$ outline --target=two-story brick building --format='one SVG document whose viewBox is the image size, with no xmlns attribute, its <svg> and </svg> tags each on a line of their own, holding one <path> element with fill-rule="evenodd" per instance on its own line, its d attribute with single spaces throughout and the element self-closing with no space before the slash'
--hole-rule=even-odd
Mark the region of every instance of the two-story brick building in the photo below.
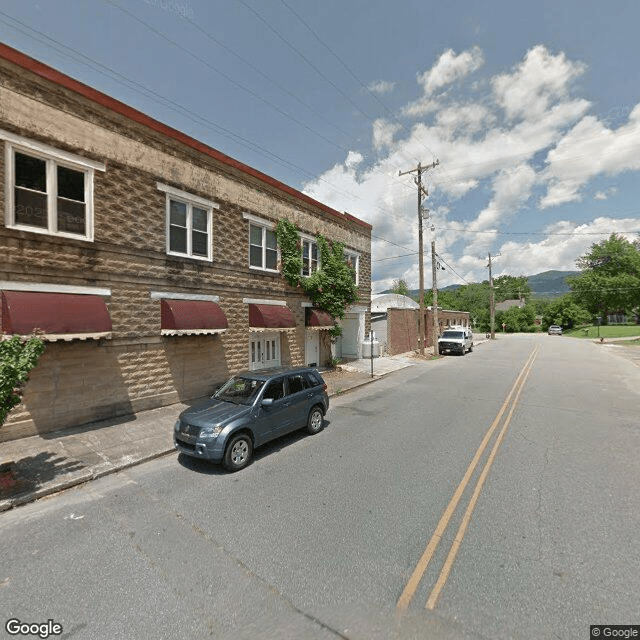
<svg viewBox="0 0 640 640">
<path fill-rule="evenodd" d="M 48 348 L 29 378 L 23 399 L 0 430 L 0 441 L 35 434 L 204 396 L 231 373 L 248 368 L 327 362 L 332 346 L 327 329 L 333 320 L 286 283 L 279 270 L 280 257 L 274 231 L 278 220 L 285 217 L 300 228 L 306 274 L 318 267 L 316 234 L 345 244 L 345 258 L 354 266 L 361 300 L 346 313 L 337 355 L 356 356 L 370 323 L 371 225 L 348 214 L 341 213 L 272 178 L 132 108 L 6 46 L 0 45 L 0 286 L 2 334 L 25 334 L 36 328 L 45 332 Z"/>
</svg>

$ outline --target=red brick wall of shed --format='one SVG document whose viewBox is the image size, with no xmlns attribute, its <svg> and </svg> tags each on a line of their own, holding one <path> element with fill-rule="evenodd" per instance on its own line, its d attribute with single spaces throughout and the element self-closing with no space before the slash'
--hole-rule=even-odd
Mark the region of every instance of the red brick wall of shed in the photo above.
<svg viewBox="0 0 640 640">
<path fill-rule="evenodd" d="M 396 309 L 390 308 L 387 313 L 388 317 L 387 334 L 389 355 L 394 355 L 415 350 L 418 348 L 418 311 L 413 309 Z"/>
</svg>

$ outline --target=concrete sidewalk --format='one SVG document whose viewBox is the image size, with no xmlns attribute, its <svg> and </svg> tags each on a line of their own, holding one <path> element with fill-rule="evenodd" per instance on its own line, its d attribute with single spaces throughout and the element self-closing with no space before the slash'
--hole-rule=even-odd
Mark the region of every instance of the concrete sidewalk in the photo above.
<svg viewBox="0 0 640 640">
<path fill-rule="evenodd" d="M 85 482 L 175 451 L 172 439 L 172 428 L 180 412 L 190 405 L 175 404 L 128 416 L 95 422 L 81 427 L 24 438 L 0 444 L 0 512 Z M 327 384 L 329 396 L 339 395 L 375 380 L 391 372 L 418 362 L 408 363 L 409 359 L 375 358 L 374 363 L 374 379 L 370 375 L 370 361 L 355 361 L 331 371 L 321 372 Z"/>
</svg>

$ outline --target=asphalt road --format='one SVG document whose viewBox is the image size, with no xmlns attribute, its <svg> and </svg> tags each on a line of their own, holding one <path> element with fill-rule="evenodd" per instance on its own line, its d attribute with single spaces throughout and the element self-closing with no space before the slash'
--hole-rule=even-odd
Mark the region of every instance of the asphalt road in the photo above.
<svg viewBox="0 0 640 640">
<path fill-rule="evenodd" d="M 545 336 L 505 336 L 477 347 L 473 353 L 420 364 L 333 400 L 326 429 L 318 436 L 292 435 L 264 448 L 250 467 L 233 476 L 200 462 L 171 455 L 0 515 L 0 617 L 6 619 L 39 624 L 51 619 L 63 627 L 61 638 L 176 638 L 368 640 L 443 638 L 589 638 L 590 624 L 640 624 L 640 366 L 616 351 L 583 340 Z"/>
</svg>

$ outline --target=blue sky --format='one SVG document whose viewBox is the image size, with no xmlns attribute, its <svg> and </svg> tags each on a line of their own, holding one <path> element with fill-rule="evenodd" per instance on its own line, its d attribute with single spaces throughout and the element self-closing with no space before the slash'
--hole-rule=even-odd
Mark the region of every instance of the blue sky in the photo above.
<svg viewBox="0 0 640 640">
<path fill-rule="evenodd" d="M 373 224 L 373 292 L 382 291 L 398 277 L 417 287 L 417 192 L 411 176 L 398 173 L 439 160 L 424 178 L 429 192 L 426 246 L 434 239 L 447 270 L 439 274 L 439 285 L 486 280 L 487 253 L 495 254 L 494 274 L 528 275 L 551 269 L 574 270 L 576 258 L 613 231 L 635 238 L 640 230 L 640 38 L 640 4 L 634 1 L 546 0 L 533 3 L 510 0 L 384 3 L 359 0 L 217 0 L 4 0 L 0 8 L 0 40 L 338 209 L 345 210 Z M 431 286 L 428 254 L 425 286 Z"/>
</svg>

